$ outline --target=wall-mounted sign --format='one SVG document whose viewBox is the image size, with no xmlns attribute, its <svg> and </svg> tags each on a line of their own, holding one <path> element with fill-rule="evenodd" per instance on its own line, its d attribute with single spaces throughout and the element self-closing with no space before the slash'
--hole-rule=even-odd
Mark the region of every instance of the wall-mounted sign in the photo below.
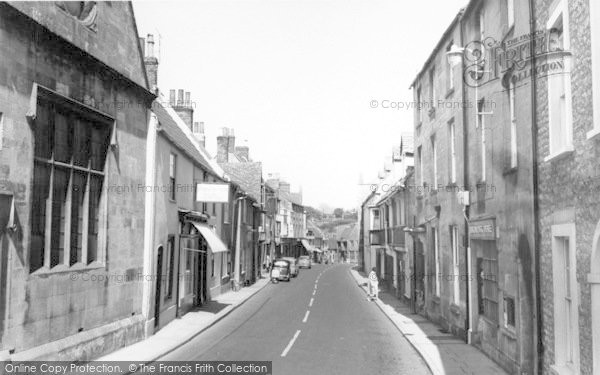
<svg viewBox="0 0 600 375">
<path fill-rule="evenodd" d="M 198 183 L 196 186 L 196 202 L 206 202 L 227 203 L 229 200 L 229 184 L 211 183 Z"/>
<path fill-rule="evenodd" d="M 469 235 L 471 239 L 492 240 L 496 240 L 496 234 L 495 219 L 488 219 L 486 220 L 482 220 L 469 223 Z"/>
</svg>

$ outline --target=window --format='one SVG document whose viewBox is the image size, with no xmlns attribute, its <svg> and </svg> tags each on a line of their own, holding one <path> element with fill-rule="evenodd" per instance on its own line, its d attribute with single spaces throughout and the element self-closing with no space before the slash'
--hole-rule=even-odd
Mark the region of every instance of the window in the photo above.
<svg viewBox="0 0 600 375">
<path fill-rule="evenodd" d="M 434 289 L 435 296 L 440 297 L 441 292 L 440 277 L 441 279 L 440 270 L 440 258 L 438 238 L 438 233 L 436 228 L 432 228 L 432 242 L 434 259 L 435 275 L 435 285 L 434 283 L 435 291 Z"/>
<path fill-rule="evenodd" d="M 169 171 L 170 193 L 170 199 L 172 200 L 176 200 L 176 155 L 172 153 L 171 153 L 169 157 Z"/>
<path fill-rule="evenodd" d="M 593 128 L 587 135 L 588 139 L 600 134 L 600 4 L 596 1 L 589 1 L 590 13 L 591 42 L 592 64 L 593 96 L 593 111 L 594 115 Z"/>
<path fill-rule="evenodd" d="M 514 4 L 514 0 L 506 0 L 507 8 L 507 18 L 508 28 L 510 28 L 515 25 L 514 24 L 515 20 L 514 18 L 515 14 Z"/>
<path fill-rule="evenodd" d="M 419 124 L 422 123 L 423 119 L 423 114 L 422 116 L 423 111 L 422 100 L 421 88 L 419 87 L 417 90 L 416 106 L 418 122 Z"/>
<path fill-rule="evenodd" d="M 167 280 L 166 278 L 167 285 L 166 289 L 167 289 L 166 299 L 172 298 L 173 292 L 173 282 L 175 259 L 175 253 L 174 249 L 175 239 L 174 235 L 169 235 L 167 243 L 167 255 L 168 267 Z"/>
<path fill-rule="evenodd" d="M 454 89 L 454 66 L 451 64 L 445 64 L 447 71 L 446 76 L 447 82 L 447 89 L 449 92 Z M 446 51 L 446 53 L 450 52 L 451 49 L 454 43 L 452 40 L 447 46 Z"/>
<path fill-rule="evenodd" d="M 554 319 L 555 367 L 560 369 L 566 368 L 573 373 L 579 373 L 579 334 L 578 325 L 579 321 L 578 312 L 578 286 L 576 276 L 575 237 L 575 224 L 570 224 L 552 225 L 552 256 L 554 300 Z"/>
<path fill-rule="evenodd" d="M 202 212 L 205 213 L 208 211 L 208 203 L 206 202 L 202 202 Z M 208 181 L 208 173 L 205 171 L 203 171 L 203 177 L 202 179 L 203 183 L 207 183 Z"/>
<path fill-rule="evenodd" d="M 372 228 L 370 229 L 375 230 L 380 229 L 380 212 L 378 209 L 374 209 L 372 211 L 373 215 L 372 224 Z"/>
<path fill-rule="evenodd" d="M 230 223 L 230 207 L 228 203 L 224 203 L 221 205 L 223 212 L 223 222 L 226 223 Z"/>
<path fill-rule="evenodd" d="M 510 168 L 516 168 L 517 166 L 518 153 L 517 150 L 517 124 L 515 106 L 515 89 L 514 83 L 511 82 L 509 86 L 509 99 L 510 125 Z"/>
<path fill-rule="evenodd" d="M 456 143 L 455 126 L 453 118 L 449 123 L 449 127 L 450 155 L 450 183 L 456 183 Z"/>
<path fill-rule="evenodd" d="M 480 306 L 480 313 L 492 322 L 498 324 L 498 265 L 496 245 L 494 241 L 480 241 L 483 248 L 483 256 L 479 261 L 479 273 L 478 277 L 481 283 Z"/>
<path fill-rule="evenodd" d="M 435 67 L 432 67 L 429 71 L 429 102 L 431 106 L 431 108 L 434 108 L 434 103 L 436 95 L 435 84 Z"/>
<path fill-rule="evenodd" d="M 211 277 L 214 278 L 215 276 L 215 264 L 214 253 L 211 252 Z"/>
<path fill-rule="evenodd" d="M 569 50 L 569 21 L 568 16 L 567 1 L 562 0 L 558 5 L 547 23 L 548 37 L 548 49 L 550 53 L 549 59 L 560 59 L 564 64 L 564 72 L 559 73 L 548 74 L 548 104 L 550 156 L 549 154 L 548 159 L 572 150 L 572 108 L 571 87 L 570 60 L 560 55 L 553 55 L 552 52 L 560 54 L 560 51 Z"/>
<path fill-rule="evenodd" d="M 485 125 L 485 99 L 483 98 L 479 100 L 478 104 L 477 121 L 477 125 L 481 133 L 480 143 L 481 155 L 481 180 L 483 183 L 486 179 L 486 148 Z"/>
<path fill-rule="evenodd" d="M 423 168 L 422 151 L 422 147 L 420 146 L 418 146 L 417 151 L 417 156 L 418 154 L 417 160 L 418 158 L 419 176 L 419 185 L 422 186 L 423 186 L 424 182 L 423 173 Z"/>
<path fill-rule="evenodd" d="M 511 297 L 504 297 L 504 305 L 503 309 L 504 325 L 505 328 L 510 328 L 514 329 L 515 327 L 515 299 Z"/>
<path fill-rule="evenodd" d="M 70 266 L 77 264 L 87 265 L 98 260 L 99 239 L 101 212 L 102 189 L 104 182 L 104 168 L 110 140 L 110 126 L 106 123 L 91 120 L 81 115 L 72 104 L 61 105 L 58 96 L 55 100 L 50 100 L 53 96 L 48 94 L 38 98 L 34 135 L 34 168 L 33 175 L 31 244 L 30 251 L 30 273 L 43 267 Z"/>
<path fill-rule="evenodd" d="M 460 272 L 459 268 L 460 260 L 459 256 L 458 235 L 458 226 L 450 226 L 450 238 L 452 250 L 453 264 L 453 285 L 454 289 L 453 300 L 454 304 L 458 306 L 460 303 Z"/>
<path fill-rule="evenodd" d="M 479 12 L 479 33 L 480 41 L 484 41 L 485 39 L 485 13 L 483 9 L 482 8 Z"/>
<path fill-rule="evenodd" d="M 3 119 L 3 114 L 4 113 L 0 112 L 0 150 L 2 150 L 3 146 L 4 124 Z"/>
<path fill-rule="evenodd" d="M 433 176 L 433 188 L 434 190 L 438 188 L 438 181 L 437 176 L 438 172 L 437 167 L 437 151 L 435 135 L 431 137 L 432 158 L 433 170 L 432 168 Z"/>
</svg>

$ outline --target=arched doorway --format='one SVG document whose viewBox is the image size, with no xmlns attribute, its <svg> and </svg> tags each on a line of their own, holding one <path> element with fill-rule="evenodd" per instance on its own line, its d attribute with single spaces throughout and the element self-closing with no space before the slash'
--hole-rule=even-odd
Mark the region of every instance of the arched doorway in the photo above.
<svg viewBox="0 0 600 375">
<path fill-rule="evenodd" d="M 596 312 L 600 311 L 600 222 L 598 222 L 594 233 L 591 257 L 591 268 L 590 273 L 588 276 L 588 283 L 590 284 L 591 294 L 591 311 Z M 600 374 L 600 315 L 592 313 L 592 332 L 593 374 Z"/>
</svg>

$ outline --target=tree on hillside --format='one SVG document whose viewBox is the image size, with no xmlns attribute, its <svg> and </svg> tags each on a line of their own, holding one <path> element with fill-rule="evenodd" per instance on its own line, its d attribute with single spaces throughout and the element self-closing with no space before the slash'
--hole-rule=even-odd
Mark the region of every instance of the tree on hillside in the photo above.
<svg viewBox="0 0 600 375">
<path fill-rule="evenodd" d="M 336 218 L 342 218 L 344 213 L 344 210 L 341 208 L 336 208 L 333 213 Z"/>
</svg>

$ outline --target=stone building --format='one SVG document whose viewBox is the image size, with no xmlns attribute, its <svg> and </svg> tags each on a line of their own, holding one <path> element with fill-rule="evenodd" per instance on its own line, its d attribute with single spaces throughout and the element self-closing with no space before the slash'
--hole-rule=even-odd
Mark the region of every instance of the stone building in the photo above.
<svg viewBox="0 0 600 375">
<path fill-rule="evenodd" d="M 129 2 L 13 2 L 0 4 L 0 49 L 2 57 L 0 72 L 0 241 L 0 350 L 2 357 L 14 360 L 37 359 L 86 360 L 139 340 L 144 336 L 144 320 L 141 307 L 142 294 L 144 221 L 145 148 L 151 103 L 156 96 L 149 90 L 132 7 Z"/>
<path fill-rule="evenodd" d="M 426 314 L 482 350 L 511 373 L 533 373 L 536 365 L 536 280 L 534 208 L 534 164 L 531 122 L 531 79 L 520 73 L 514 57 L 508 51 L 521 47 L 529 34 L 529 4 L 524 1 L 504 1 L 472 0 L 457 16 L 445 33 L 413 85 L 417 102 L 426 101 L 416 111 L 415 120 L 417 159 L 415 168 L 417 184 L 423 183 L 423 194 L 417 198 L 417 224 L 425 228 L 425 233 L 419 236 L 425 251 L 425 290 Z"/>
<path fill-rule="evenodd" d="M 597 194 L 600 189 L 599 140 L 600 126 L 600 8 L 597 1 L 557 1 L 535 0 L 535 30 L 542 35 L 536 39 L 535 69 L 539 72 L 536 80 L 535 115 L 537 149 L 538 189 L 541 271 L 540 292 L 542 312 L 543 374 L 600 374 L 600 255 L 600 201 Z"/>
<path fill-rule="evenodd" d="M 260 276 L 262 261 L 262 252 L 259 246 L 259 228 L 261 224 L 263 203 L 262 168 L 262 163 L 252 161 L 249 156 L 249 148 L 245 146 L 235 146 L 235 135 L 233 129 L 224 128 L 222 134 L 217 139 L 217 155 L 216 160 L 221 168 L 225 171 L 226 176 L 231 182 L 231 189 L 228 226 L 231 234 L 229 245 L 234 250 L 232 272 L 231 276 L 234 277 L 234 287 L 238 288 L 242 285 L 254 283 Z"/>
</svg>

